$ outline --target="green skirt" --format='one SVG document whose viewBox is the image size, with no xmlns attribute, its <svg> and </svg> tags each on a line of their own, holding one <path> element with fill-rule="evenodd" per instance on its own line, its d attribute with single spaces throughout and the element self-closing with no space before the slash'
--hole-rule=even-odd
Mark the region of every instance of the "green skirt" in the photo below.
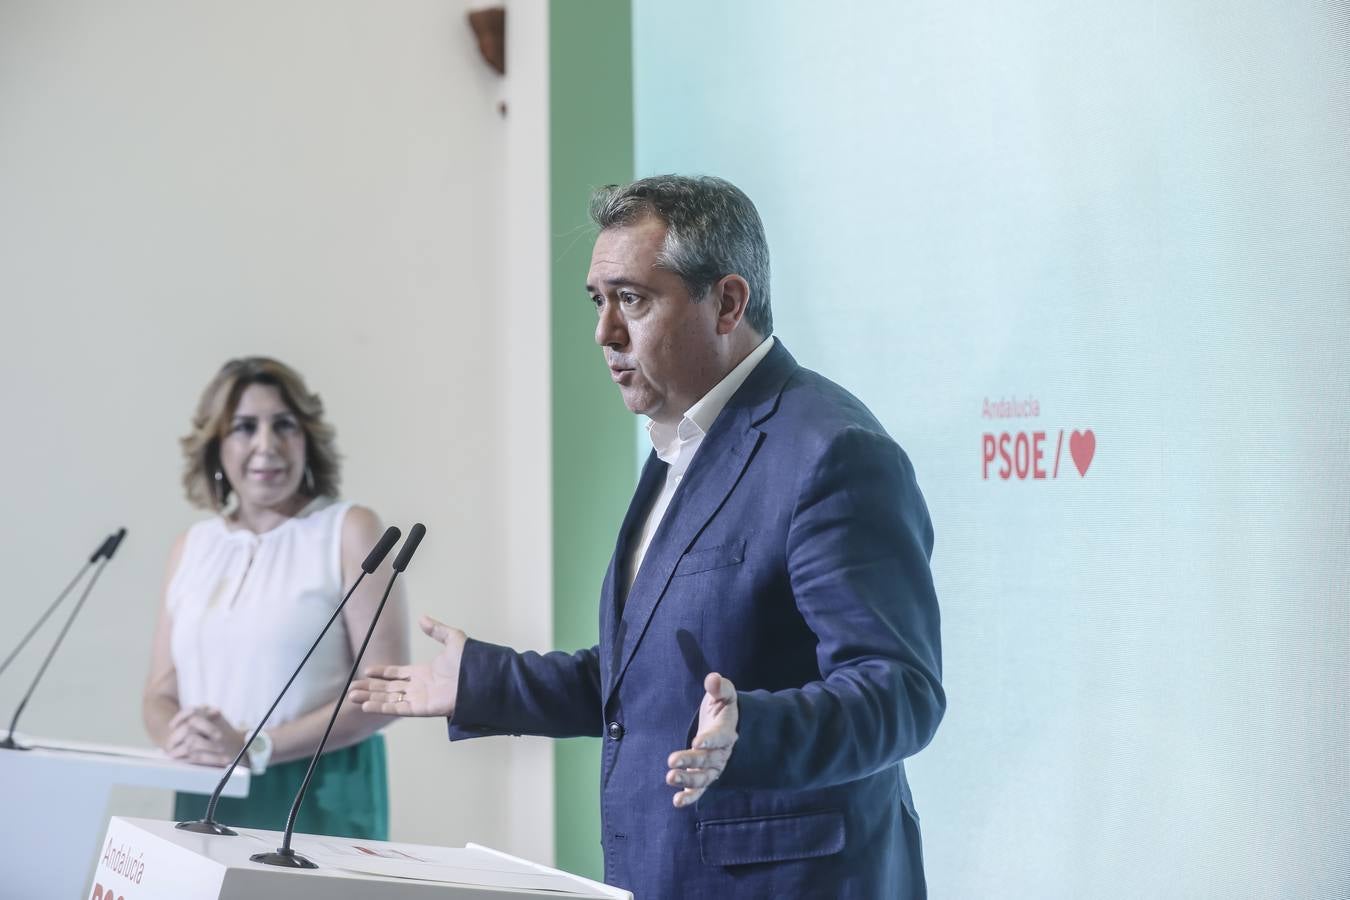
<svg viewBox="0 0 1350 900">
<path fill-rule="evenodd" d="M 388 799 L 385 744 L 382 735 L 377 734 L 358 744 L 323 754 L 318 763 L 296 821 L 296 832 L 374 840 L 388 840 Z M 247 798 L 222 797 L 218 803 L 215 819 L 223 825 L 282 831 L 310 761 L 306 758 L 270 766 L 263 775 L 252 777 Z M 175 798 L 174 819 L 180 821 L 201 819 L 209 796 L 179 792 Z"/>
</svg>

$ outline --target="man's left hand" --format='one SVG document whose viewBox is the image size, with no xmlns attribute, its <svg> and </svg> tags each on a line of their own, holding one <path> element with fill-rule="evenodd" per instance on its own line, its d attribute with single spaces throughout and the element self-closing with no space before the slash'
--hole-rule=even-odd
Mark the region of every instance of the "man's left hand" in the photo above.
<svg viewBox="0 0 1350 900">
<path fill-rule="evenodd" d="M 686 807 L 697 801 L 708 787 L 720 777 L 728 762 L 734 745 L 738 737 L 738 710 L 736 689 L 731 681 L 717 673 L 709 673 L 704 680 L 705 694 L 700 706 L 698 730 L 690 749 L 674 752 L 668 758 L 667 785 L 683 788 L 672 797 L 675 807 Z"/>
</svg>

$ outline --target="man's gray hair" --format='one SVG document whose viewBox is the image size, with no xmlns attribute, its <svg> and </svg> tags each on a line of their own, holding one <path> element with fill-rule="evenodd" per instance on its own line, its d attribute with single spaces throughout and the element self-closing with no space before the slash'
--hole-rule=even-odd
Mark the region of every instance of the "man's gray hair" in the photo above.
<svg viewBox="0 0 1350 900">
<path fill-rule="evenodd" d="M 772 333 L 769 254 L 763 226 L 755 206 L 743 192 L 726 180 L 710 176 L 692 177 L 673 175 L 647 177 L 627 185 L 610 185 L 595 190 L 590 203 L 590 216 L 601 230 L 631 225 L 650 214 L 666 222 L 667 233 L 657 264 L 680 276 L 693 299 L 701 300 L 718 280 L 733 273 L 744 277 L 750 288 L 745 318 L 760 336 L 766 337 Z"/>
</svg>

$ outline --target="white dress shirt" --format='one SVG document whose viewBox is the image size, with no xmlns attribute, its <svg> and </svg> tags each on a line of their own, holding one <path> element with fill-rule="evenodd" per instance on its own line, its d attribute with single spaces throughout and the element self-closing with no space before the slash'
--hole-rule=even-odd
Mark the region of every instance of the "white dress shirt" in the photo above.
<svg viewBox="0 0 1350 900">
<path fill-rule="evenodd" d="M 668 466 L 664 485 L 652 504 L 643 525 L 640 539 L 631 548 L 624 597 L 630 590 L 652 539 L 707 432 L 730 399 L 773 347 L 775 340 L 771 335 L 763 341 L 743 360 L 701 399 L 691 406 L 676 427 L 652 421 L 647 424 L 648 434 L 658 458 Z"/>
</svg>

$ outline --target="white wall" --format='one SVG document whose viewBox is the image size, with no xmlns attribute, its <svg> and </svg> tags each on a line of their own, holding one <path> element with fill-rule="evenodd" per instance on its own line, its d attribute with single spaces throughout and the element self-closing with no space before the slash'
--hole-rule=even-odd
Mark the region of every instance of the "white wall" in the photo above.
<svg viewBox="0 0 1350 900">
<path fill-rule="evenodd" d="M 547 486 L 547 452 L 520 452 L 519 440 L 547 440 L 547 282 L 527 266 L 502 277 L 518 234 L 546 237 L 546 194 L 516 191 L 503 203 L 511 173 L 546 179 L 545 157 L 518 143 L 538 136 L 521 116 L 545 114 L 544 63 L 521 52 L 520 93 L 480 61 L 459 0 L 195 4 L 8 0 L 0 8 L 0 402 L 5 424 L 0 453 L 5 515 L 0 518 L 0 559 L 11 571 L 0 597 L 0 651 L 5 653 L 105 532 L 124 523 L 131 534 L 24 717 L 23 730 L 55 736 L 145 745 L 138 706 L 166 551 L 177 533 L 199 516 L 180 496 L 178 443 L 201 387 L 227 357 L 263 352 L 295 365 L 323 395 L 345 456 L 344 493 L 404 527 L 423 520 L 430 532 L 409 574 L 411 606 L 500 640 L 540 646 L 548 639 L 548 512 L 530 492 Z M 545 860 L 552 856 L 551 771 L 544 747 L 501 739 L 449 745 L 442 721 L 402 723 L 390 731 L 393 837 L 456 844 L 472 839 Z M 0 682 L 0 709 L 7 717 L 38 657 L 28 653 Z M 120 794 L 117 811 L 166 816 L 168 797 Z M 532 3 L 512 16 L 521 27 L 545 13 Z M 412 646 L 424 658 L 430 643 L 418 633 Z M 514 101 L 510 118 L 498 114 L 501 97 Z"/>
</svg>

